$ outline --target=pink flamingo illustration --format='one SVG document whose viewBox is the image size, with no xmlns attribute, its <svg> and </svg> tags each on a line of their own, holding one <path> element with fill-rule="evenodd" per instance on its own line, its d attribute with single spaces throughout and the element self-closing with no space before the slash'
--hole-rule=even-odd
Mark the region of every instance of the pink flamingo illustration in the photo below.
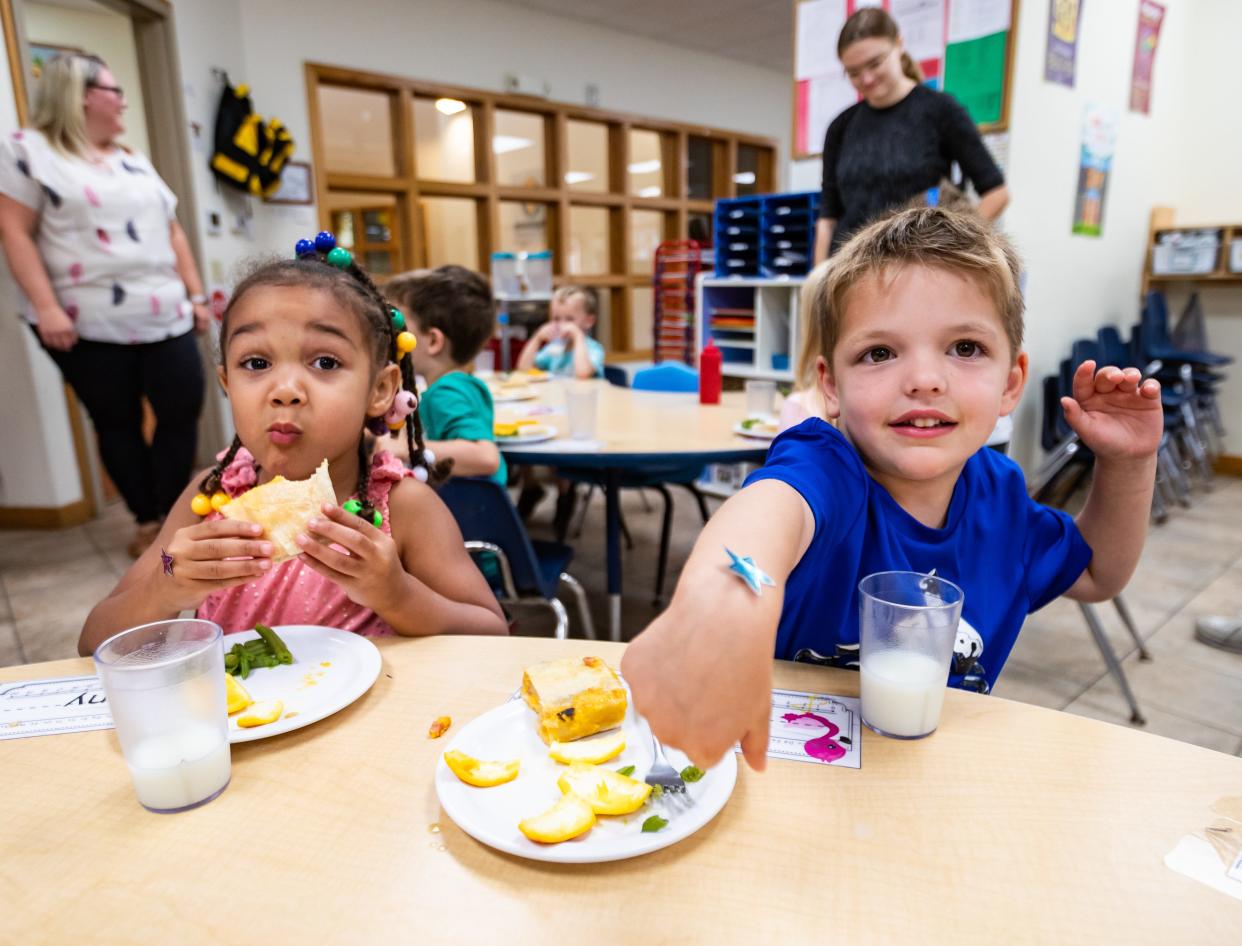
<svg viewBox="0 0 1242 946">
<path fill-rule="evenodd" d="M 839 727 L 824 717 L 811 713 L 787 713 L 782 716 L 783 721 L 792 726 L 804 728 L 823 727 L 827 732 L 804 743 L 804 751 L 812 757 L 825 762 L 832 762 L 845 756 L 847 751 L 832 738 L 840 732 Z"/>
</svg>

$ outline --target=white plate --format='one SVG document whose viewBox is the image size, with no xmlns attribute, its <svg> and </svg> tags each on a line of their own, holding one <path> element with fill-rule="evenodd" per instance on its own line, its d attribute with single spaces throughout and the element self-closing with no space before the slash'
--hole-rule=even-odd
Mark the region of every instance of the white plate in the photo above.
<svg viewBox="0 0 1242 946">
<path fill-rule="evenodd" d="M 761 429 L 757 426 L 749 428 L 743 427 L 742 422 L 738 422 L 732 429 L 735 434 L 747 438 L 770 441 L 777 435 L 776 431 Z"/>
<path fill-rule="evenodd" d="M 510 403 L 535 399 L 538 395 L 536 391 L 529 390 L 527 386 L 522 386 L 511 388 L 491 388 L 493 403 Z"/>
<path fill-rule="evenodd" d="M 251 741 L 288 732 L 314 723 L 338 711 L 353 702 L 373 685 L 381 670 L 381 658 L 378 650 L 368 638 L 351 632 L 333 628 L 308 625 L 280 625 L 273 627 L 295 657 L 293 664 L 253 670 L 247 678 L 239 681 L 255 701 L 280 699 L 284 704 L 283 716 L 270 724 L 243 729 L 237 725 L 238 712 L 229 718 L 230 743 Z M 227 634 L 223 640 L 226 652 L 235 644 L 258 638 L 255 631 Z"/>
<path fill-rule="evenodd" d="M 462 830 L 484 844 L 528 859 L 566 863 L 591 863 L 625 859 L 659 850 L 684 839 L 707 824 L 722 809 L 733 789 L 738 771 L 734 752 L 730 752 L 698 782 L 688 785 L 687 796 L 674 795 L 652 800 L 628 816 L 601 816 L 588 834 L 571 841 L 547 845 L 528 840 L 517 828 L 519 820 L 545 812 L 562 796 L 555 782 L 565 767 L 548 758 L 548 748 L 537 736 L 534 714 L 521 699 L 515 699 L 485 713 L 462 728 L 445 749 L 458 749 L 474 757 L 489 760 L 521 759 L 520 774 L 512 782 L 488 788 L 468 786 L 451 773 L 441 755 L 435 771 L 435 788 L 444 811 Z M 615 769 L 635 765 L 634 777 L 641 779 L 651 766 L 651 745 L 647 724 L 637 718 L 631 707 L 623 724 L 627 745 L 623 754 L 603 765 Z M 670 822 L 658 832 L 642 833 L 642 823 L 656 813 Z M 682 753 L 666 747 L 669 762 L 679 770 L 690 763 Z"/>
<path fill-rule="evenodd" d="M 558 436 L 558 432 L 555 427 L 548 425 L 532 424 L 534 425 L 526 425 L 519 429 L 519 433 L 512 436 L 499 436 L 495 438 L 497 444 L 504 445 L 510 445 L 538 443 L 551 440 Z"/>
</svg>

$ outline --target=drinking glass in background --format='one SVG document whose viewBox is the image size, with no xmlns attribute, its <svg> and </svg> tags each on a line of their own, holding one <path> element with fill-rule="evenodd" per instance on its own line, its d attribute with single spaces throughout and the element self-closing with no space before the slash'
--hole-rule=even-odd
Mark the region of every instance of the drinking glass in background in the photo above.
<svg viewBox="0 0 1242 946">
<path fill-rule="evenodd" d="M 215 798 L 229 783 L 231 772 L 221 627 L 211 621 L 180 619 L 145 624 L 119 633 L 101 643 L 94 653 L 95 666 L 104 688 L 120 745 L 141 804 L 151 811 L 163 813 L 189 809 Z"/>
<path fill-rule="evenodd" d="M 776 390 L 776 385 L 774 381 L 752 379 L 745 382 L 746 413 L 748 417 L 773 417 L 773 406 Z"/>
<path fill-rule="evenodd" d="M 570 435 L 573 440 L 592 440 L 596 435 L 599 389 L 597 382 L 570 382 L 566 388 L 566 406 Z"/>
<path fill-rule="evenodd" d="M 938 726 L 964 595 L 958 586 L 937 576 L 915 572 L 895 571 L 870 574 L 859 582 L 860 635 L 861 711 L 864 723 L 879 734 L 904 739 L 921 738 L 931 734 Z"/>
<path fill-rule="evenodd" d="M 474 360 L 474 371 L 476 374 L 487 375 L 494 373 L 495 365 L 495 353 L 488 349 L 484 349 L 479 351 Z"/>
</svg>

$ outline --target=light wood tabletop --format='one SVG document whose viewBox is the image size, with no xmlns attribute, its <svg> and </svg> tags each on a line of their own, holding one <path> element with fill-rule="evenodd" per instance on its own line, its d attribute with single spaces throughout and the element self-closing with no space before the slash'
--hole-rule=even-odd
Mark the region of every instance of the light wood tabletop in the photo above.
<svg viewBox="0 0 1242 946">
<path fill-rule="evenodd" d="M 718 816 L 698 833 L 662 851 L 627 861 L 581 866 L 538 863 L 499 853 L 465 835 L 442 813 L 433 785 L 434 762 L 457 727 L 510 698 L 527 664 L 554 656 L 596 654 L 617 663 L 622 644 L 534 639 L 436 638 L 380 642 L 384 666 L 373 689 L 343 711 L 303 730 L 233 747 L 233 781 L 220 797 L 199 809 L 175 815 L 152 815 L 138 806 L 113 731 L 0 741 L 0 784 L 5 810 L 0 829 L 0 922 L 6 943 L 23 944 L 436 944 L 878 943 L 1221 944 L 1238 941 L 1242 904 L 1167 869 L 1161 860 L 1182 836 L 1210 824 L 1213 802 L 1242 792 L 1242 759 L 1111 725 L 999 699 L 949 690 L 939 731 L 921 742 L 894 741 L 865 732 L 861 770 L 772 760 L 764 775 L 741 768 L 733 795 Z M 778 662 L 774 682 L 779 687 L 842 695 L 857 694 L 857 674 Z M 80 659 L 0 669 L 0 682 L 91 672 L 90 661 Z M 447 739 L 429 740 L 427 725 L 444 713 L 455 721 Z"/>
<path fill-rule="evenodd" d="M 562 442 L 570 436 L 565 406 L 568 385 L 597 389 L 599 401 L 595 439 L 600 445 L 588 452 L 609 457 L 610 464 L 627 455 L 680 459 L 690 455 L 710 455 L 724 462 L 732 454 L 738 459 L 761 458 L 769 441 L 737 435 L 735 428 L 746 416 L 744 392 L 723 392 L 720 405 L 701 405 L 696 394 L 643 391 L 616 386 L 601 380 L 571 382 L 554 380 L 522 386 L 536 397 L 529 400 L 495 403 L 495 416 L 500 421 L 531 417 L 541 424 L 555 427 Z M 562 454 L 566 452 L 555 440 L 532 448 L 509 444 L 501 445 L 507 455 L 539 451 Z M 556 413 L 538 414 L 538 406 L 554 407 Z"/>
</svg>

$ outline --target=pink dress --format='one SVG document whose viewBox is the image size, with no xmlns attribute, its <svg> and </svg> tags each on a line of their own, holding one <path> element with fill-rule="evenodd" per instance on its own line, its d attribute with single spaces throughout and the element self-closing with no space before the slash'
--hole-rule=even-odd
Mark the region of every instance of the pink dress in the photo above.
<svg viewBox="0 0 1242 946">
<path fill-rule="evenodd" d="M 257 622 L 269 625 L 288 624 L 313 624 L 343 629 L 366 636 L 394 636 L 394 630 L 371 610 L 351 601 L 337 583 L 316 573 L 294 557 L 274 566 L 269 574 L 251 583 L 211 593 L 197 610 L 197 617 L 220 623 L 226 634 L 251 629 Z M 391 454 L 379 450 L 373 457 L 369 483 L 369 499 L 383 516 L 382 531 L 391 535 L 388 498 L 392 486 L 413 473 Z M 238 496 L 256 483 L 257 477 L 253 456 L 242 447 L 222 476 L 221 488 L 231 496 Z M 217 512 L 208 518 L 221 518 Z"/>
</svg>

